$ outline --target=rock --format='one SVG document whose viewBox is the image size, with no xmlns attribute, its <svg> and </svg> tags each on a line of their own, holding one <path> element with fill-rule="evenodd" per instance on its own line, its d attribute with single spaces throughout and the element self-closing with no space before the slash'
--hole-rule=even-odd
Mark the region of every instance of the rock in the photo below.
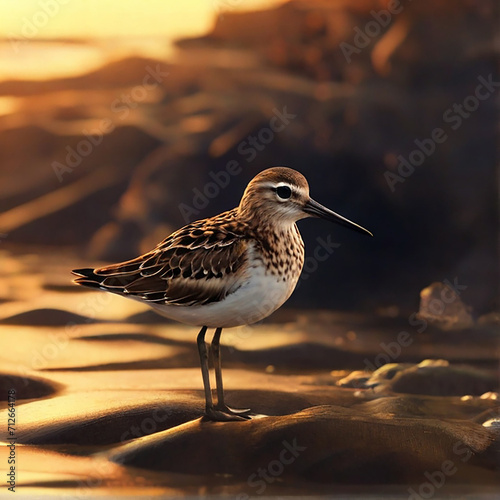
<svg viewBox="0 0 500 500">
<path fill-rule="evenodd" d="M 477 323 L 480 326 L 500 326 L 500 312 L 491 312 L 486 314 L 482 315 L 478 318 Z"/>
<path fill-rule="evenodd" d="M 341 387 L 350 388 L 362 388 L 366 387 L 366 383 L 370 378 L 371 375 L 370 372 L 362 371 L 357 370 L 352 372 L 347 376 L 337 381 L 337 385 Z"/>
<path fill-rule="evenodd" d="M 500 394 L 497 392 L 488 391 L 480 396 L 481 399 L 493 400 L 495 401 L 500 399 Z"/>
<path fill-rule="evenodd" d="M 483 423 L 483 426 L 487 428 L 490 428 L 500 433 L 500 418 L 493 418 L 495 419 L 491 419 Z"/>
<path fill-rule="evenodd" d="M 458 396 L 466 394 L 479 395 L 487 391 L 497 390 L 498 386 L 498 378 L 494 375 L 471 367 L 463 366 L 437 366 L 421 367 L 417 366 L 402 371 L 395 376 L 391 384 L 391 388 L 395 392 L 410 394 L 425 394 L 437 396 Z"/>
<path fill-rule="evenodd" d="M 474 325 L 474 321 L 470 313 L 470 308 L 465 305 L 461 299 L 458 292 L 448 284 L 439 282 L 435 282 L 421 291 L 420 296 L 420 308 L 417 316 L 439 327 L 444 330 L 460 330 L 470 328 Z"/>
<path fill-rule="evenodd" d="M 487 391 L 494 391 L 498 386 L 498 378 L 494 375 L 469 366 L 450 365 L 447 360 L 425 360 L 417 365 L 406 363 L 397 363 L 387 364 L 375 371 L 363 386 L 367 388 L 372 388 L 379 393 L 396 392 L 410 394 L 421 394 L 447 396 L 479 395 Z"/>
</svg>

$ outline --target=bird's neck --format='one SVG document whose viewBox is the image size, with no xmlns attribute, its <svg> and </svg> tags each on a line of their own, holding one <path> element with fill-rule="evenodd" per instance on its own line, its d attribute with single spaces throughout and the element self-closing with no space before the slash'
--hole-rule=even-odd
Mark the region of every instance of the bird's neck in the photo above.
<svg viewBox="0 0 500 500">
<path fill-rule="evenodd" d="M 304 260 L 304 245 L 297 227 L 295 223 L 288 224 L 279 224 L 254 226 L 254 237 L 258 244 L 258 252 L 262 261 L 267 267 L 269 272 L 277 276 L 286 277 L 287 280 L 296 280 L 301 272 Z"/>
<path fill-rule="evenodd" d="M 304 257 L 304 245 L 296 224 L 294 220 L 283 218 L 277 218 L 275 212 L 266 210 L 266 206 L 257 203 L 249 204 L 242 204 L 237 209 L 237 218 L 247 227 L 247 231 L 258 243 L 258 250 L 263 260 L 269 264 L 272 268 L 276 269 L 280 267 L 280 263 L 284 260 L 289 267 L 293 267 L 294 269 L 298 266 L 302 268 Z"/>
</svg>

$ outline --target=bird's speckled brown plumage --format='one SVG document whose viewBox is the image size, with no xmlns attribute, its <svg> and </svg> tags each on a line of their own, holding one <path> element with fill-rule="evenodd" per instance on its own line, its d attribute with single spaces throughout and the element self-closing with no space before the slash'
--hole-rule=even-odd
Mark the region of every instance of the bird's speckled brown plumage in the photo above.
<svg viewBox="0 0 500 500">
<path fill-rule="evenodd" d="M 138 298 L 147 303 L 190 306 L 207 304 L 220 301 L 239 288 L 239 277 L 249 271 L 249 265 L 255 266 L 259 260 L 268 272 L 284 281 L 293 280 L 295 284 L 304 262 L 304 244 L 295 223 L 289 224 L 281 223 L 271 202 L 263 193 L 270 182 L 285 182 L 297 186 L 298 192 L 308 193 L 308 186 L 305 178 L 293 170 L 285 168 L 275 168 L 266 170 L 254 178 L 246 189 L 239 207 L 216 216 L 189 224 L 170 235 L 153 250 L 132 260 L 92 270 L 88 269 L 76 270 L 79 277 L 74 281 L 78 284 L 100 288 L 114 293 Z M 253 262 L 249 263 L 249 249 L 251 245 Z"/>
<path fill-rule="evenodd" d="M 170 235 L 153 250 L 133 260 L 96 269 L 81 269 L 73 271 L 77 276 L 76 283 L 109 291 L 144 302 L 163 315 L 187 324 L 202 326 L 197 338 L 206 402 L 205 416 L 212 420 L 225 421 L 249 418 L 249 410 L 235 410 L 225 405 L 220 358 L 220 336 L 223 328 L 252 324 L 268 316 L 282 305 L 294 290 L 304 263 L 304 246 L 295 222 L 306 217 L 323 217 L 365 233 L 369 232 L 311 199 L 306 179 L 298 171 L 278 166 L 261 172 L 248 185 L 238 207 L 214 217 L 189 224 Z M 217 390 L 217 405 L 213 402 L 209 372 L 209 359 L 205 339 L 207 327 L 216 328 L 211 347 Z"/>
</svg>

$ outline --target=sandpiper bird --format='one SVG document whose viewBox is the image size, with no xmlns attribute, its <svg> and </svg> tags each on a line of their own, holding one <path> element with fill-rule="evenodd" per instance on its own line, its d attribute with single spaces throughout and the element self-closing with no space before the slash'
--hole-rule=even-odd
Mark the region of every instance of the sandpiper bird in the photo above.
<svg viewBox="0 0 500 500">
<path fill-rule="evenodd" d="M 320 217 L 370 235 L 369 231 L 328 209 L 310 198 L 308 183 L 302 174 L 287 167 L 274 167 L 260 172 L 248 185 L 238 207 L 214 217 L 191 223 L 171 234 L 151 251 L 132 260 L 96 269 L 77 269 L 75 283 L 115 293 L 147 304 L 160 314 L 183 323 L 201 327 L 197 340 L 206 402 L 205 415 L 208 419 L 218 421 L 249 419 L 249 410 L 234 410 L 225 404 L 222 380 L 219 343 L 222 329 L 255 323 L 270 315 L 288 299 L 297 284 L 304 261 L 304 245 L 296 224 L 298 220 L 309 217 Z M 210 385 L 208 355 L 205 336 L 208 327 L 216 329 L 211 345 L 216 377 L 217 403 L 213 403 Z"/>
</svg>

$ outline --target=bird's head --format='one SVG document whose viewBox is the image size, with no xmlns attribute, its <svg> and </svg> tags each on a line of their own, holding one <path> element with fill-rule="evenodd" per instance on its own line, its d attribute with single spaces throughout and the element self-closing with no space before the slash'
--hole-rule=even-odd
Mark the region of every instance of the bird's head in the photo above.
<svg viewBox="0 0 500 500">
<path fill-rule="evenodd" d="M 319 217 L 340 224 L 356 231 L 371 235 L 372 233 L 355 223 L 334 212 L 310 198 L 308 182 L 302 174 L 292 169 L 284 167 L 272 167 L 261 172 L 248 184 L 239 206 L 239 212 L 246 219 L 258 223 L 265 219 L 277 224 L 288 225 L 292 224 L 299 220 L 310 217 Z"/>
</svg>

